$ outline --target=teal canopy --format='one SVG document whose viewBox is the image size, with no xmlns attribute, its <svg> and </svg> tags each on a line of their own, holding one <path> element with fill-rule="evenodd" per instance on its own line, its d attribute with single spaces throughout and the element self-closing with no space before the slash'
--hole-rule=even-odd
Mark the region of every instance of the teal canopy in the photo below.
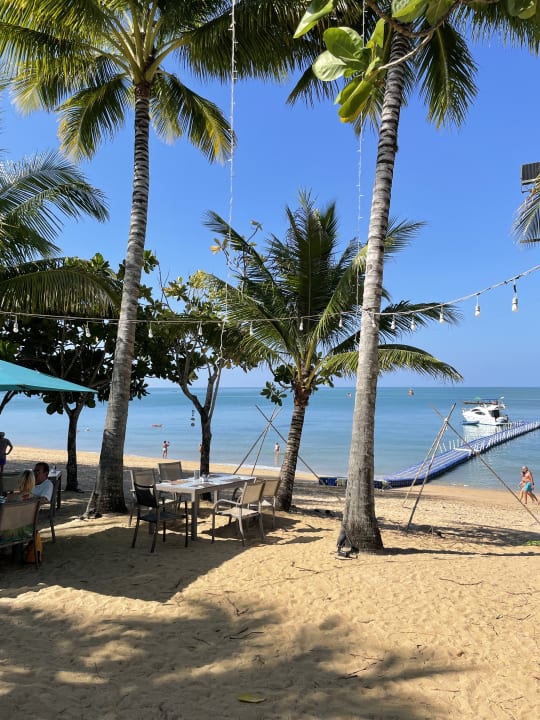
<svg viewBox="0 0 540 720">
<path fill-rule="evenodd" d="M 45 392 L 49 391 L 68 392 L 97 392 L 90 388 L 67 381 L 63 379 L 32 370 L 16 364 L 0 360 L 0 391 L 7 391 L 11 390 L 20 391 L 40 391 Z"/>
</svg>

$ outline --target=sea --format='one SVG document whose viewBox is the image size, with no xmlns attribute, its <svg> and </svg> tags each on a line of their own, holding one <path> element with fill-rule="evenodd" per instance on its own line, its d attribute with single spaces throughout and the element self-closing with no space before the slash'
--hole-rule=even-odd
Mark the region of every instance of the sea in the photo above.
<svg viewBox="0 0 540 720">
<path fill-rule="evenodd" d="M 466 439 L 494 432 L 489 426 L 463 426 L 461 412 L 463 400 L 503 398 L 510 420 L 540 420 L 540 388 L 468 387 L 445 386 L 441 387 L 397 388 L 378 387 L 375 426 L 375 474 L 381 476 L 402 470 L 428 457 L 447 417 L 450 425 L 441 439 L 439 452 L 461 443 L 460 435 Z M 220 388 L 212 425 L 211 462 L 262 468 L 275 467 L 274 444 L 280 443 L 282 459 L 291 417 L 292 401 L 288 397 L 280 408 L 261 396 L 259 388 Z M 179 389 L 172 387 L 151 387 L 146 398 L 130 402 L 125 452 L 134 455 L 160 458 L 163 440 L 170 442 L 169 458 L 197 461 L 200 433 L 197 414 Z M 306 412 L 298 469 L 316 476 L 347 476 L 355 392 L 354 387 L 320 388 L 312 397 Z M 502 489 L 501 479 L 515 490 L 518 486 L 521 466 L 526 464 L 540 476 L 540 429 L 506 442 L 436 478 L 433 482 L 443 485 Z M 13 444 L 50 449 L 66 449 L 67 417 L 63 415 L 48 415 L 41 398 L 18 395 L 8 403 L 0 417 L 0 427 Z M 77 438 L 77 450 L 99 452 L 107 405 L 99 403 L 95 409 L 85 408 L 80 417 Z M 199 391 L 202 400 L 204 391 Z"/>
</svg>

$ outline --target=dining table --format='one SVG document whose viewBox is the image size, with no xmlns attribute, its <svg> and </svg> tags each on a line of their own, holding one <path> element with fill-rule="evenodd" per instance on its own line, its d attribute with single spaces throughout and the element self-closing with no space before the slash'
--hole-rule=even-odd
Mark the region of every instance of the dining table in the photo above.
<svg viewBox="0 0 540 720">
<path fill-rule="evenodd" d="M 214 503 L 219 497 L 219 493 L 224 490 L 233 490 L 239 487 L 243 487 L 245 482 L 255 480 L 254 476 L 239 475 L 233 474 L 209 474 L 208 476 L 196 478 L 196 476 L 169 481 L 156 483 L 156 488 L 159 493 L 163 493 L 179 495 L 188 495 L 191 502 L 191 539 L 196 541 L 198 518 L 199 504 L 201 496 L 208 493 L 212 494 Z"/>
</svg>

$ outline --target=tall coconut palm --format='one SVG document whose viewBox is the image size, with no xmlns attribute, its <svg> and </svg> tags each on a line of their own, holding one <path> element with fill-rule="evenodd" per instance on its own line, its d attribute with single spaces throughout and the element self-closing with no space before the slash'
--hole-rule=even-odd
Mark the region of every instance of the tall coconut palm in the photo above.
<svg viewBox="0 0 540 720">
<path fill-rule="evenodd" d="M 332 24 L 341 24 L 339 14 L 343 7 L 356 13 L 356 34 L 345 27 L 331 29 L 325 39 L 327 49 L 312 68 L 320 79 L 334 81 L 343 75 L 349 80 L 338 96 L 341 120 L 361 125 L 364 118 L 378 118 L 378 148 L 368 236 L 368 243 L 354 415 L 349 464 L 349 478 L 342 529 L 357 547 L 369 551 L 382 549 L 382 541 L 375 514 L 374 495 L 374 416 L 379 368 L 378 329 L 382 296 L 384 245 L 389 218 L 400 114 L 408 88 L 418 89 L 428 107 L 428 118 L 439 125 L 450 121 L 458 124 L 463 122 L 467 108 L 476 91 L 474 83 L 475 65 L 458 28 L 463 27 L 474 11 L 460 5 L 410 2 L 401 3 L 369 3 L 379 22 L 365 25 L 361 3 L 313 0 L 297 31 L 299 37 L 332 12 Z M 477 27 L 503 28 L 507 35 L 515 38 L 526 37 L 525 25 L 507 11 L 505 3 L 497 3 L 495 10 L 488 7 Z M 365 31 L 362 39 L 357 33 Z M 309 87 L 309 78 L 303 83 Z"/>
<path fill-rule="evenodd" d="M 108 216 L 103 194 L 87 182 L 82 173 L 71 163 L 56 153 L 49 152 L 16 162 L 0 161 L 0 260 L 2 264 L 0 271 L 0 316 L 32 313 L 83 314 L 91 307 L 94 313 L 110 312 L 115 302 L 110 286 L 87 272 L 83 261 L 76 263 L 52 262 L 51 258 L 59 255 L 60 250 L 54 242 L 62 230 L 65 218 L 79 218 L 87 215 L 103 222 Z"/>
<path fill-rule="evenodd" d="M 175 59 L 177 67 L 190 69 L 198 76 L 231 77 L 231 0 L 197 0 L 193 3 L 162 0 L 87 0 L 83 3 L 64 0 L 0 0 L 0 55 L 19 108 L 29 111 L 41 108 L 58 112 L 61 118 L 59 129 L 62 146 L 75 157 L 91 157 L 105 137 L 111 137 L 124 122 L 128 108 L 134 111 L 134 148 L 132 204 L 112 389 L 107 411 L 100 458 L 99 491 L 103 509 L 119 510 L 124 507 L 122 488 L 123 455 L 129 398 L 129 376 L 134 347 L 135 321 L 146 231 L 149 188 L 149 133 L 151 124 L 162 140 L 185 136 L 211 160 L 224 159 L 232 144 L 230 127 L 216 106 L 195 92 L 165 64 Z M 236 73 L 239 77 L 250 75 L 274 78 L 282 77 L 299 45 L 292 40 L 291 3 L 244 0 L 235 3 Z M 295 19 L 300 13 L 295 2 Z M 288 26 L 280 21 L 288 16 Z"/>
<path fill-rule="evenodd" d="M 242 346 L 243 354 L 253 360 L 257 358 L 268 364 L 277 382 L 293 394 L 293 409 L 285 454 L 282 466 L 279 501 L 282 508 L 289 511 L 291 505 L 296 467 L 306 411 L 311 397 L 320 384 L 331 383 L 333 376 L 354 375 L 357 368 L 359 300 L 361 300 L 369 248 L 363 247 L 359 253 L 357 243 L 353 241 L 340 253 L 335 202 L 320 211 L 309 194 L 301 192 L 298 210 L 285 209 L 289 225 L 284 242 L 271 235 L 263 254 L 258 252 L 251 241 L 245 239 L 215 213 L 210 214 L 207 225 L 233 247 L 242 258 L 241 270 L 233 271 L 238 286 L 233 287 L 215 277 L 211 279 L 215 287 L 225 290 L 223 307 L 230 321 L 251 326 Z M 403 320 L 392 330 L 390 317 L 396 312 L 402 317 L 404 313 L 416 311 L 415 317 L 421 325 L 440 316 L 436 301 L 419 306 L 405 302 L 387 307 L 383 320 L 374 334 L 383 341 L 377 348 L 381 371 L 406 368 L 445 379 L 460 380 L 461 376 L 455 369 L 420 349 L 402 344 L 384 342 L 404 330 Z M 389 228 L 384 250 L 387 256 L 399 250 L 418 229 L 418 224 L 400 223 Z M 448 308 L 448 321 L 455 322 L 456 316 L 452 308 Z"/>
</svg>

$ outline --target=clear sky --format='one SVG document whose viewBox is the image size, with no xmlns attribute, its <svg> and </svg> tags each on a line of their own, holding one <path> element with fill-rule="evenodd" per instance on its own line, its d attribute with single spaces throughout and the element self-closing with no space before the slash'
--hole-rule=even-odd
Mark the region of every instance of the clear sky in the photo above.
<svg viewBox="0 0 540 720">
<path fill-rule="evenodd" d="M 520 165 L 540 160 L 540 151 L 534 138 L 538 121 L 540 100 L 535 92 L 540 62 L 524 51 L 492 45 L 473 50 L 479 67 L 477 99 L 463 128 L 438 130 L 427 124 L 424 106 L 415 98 L 402 111 L 391 214 L 427 224 L 415 241 L 385 266 L 385 286 L 395 301 L 446 302 L 477 293 L 540 264 L 540 248 L 517 245 L 511 235 L 512 220 L 521 201 Z M 157 254 L 165 278 L 187 277 L 199 268 L 227 277 L 224 257 L 211 255 L 212 236 L 202 223 L 206 212 L 212 209 L 228 219 L 230 206 L 234 229 L 248 236 L 252 218 L 264 226 L 259 242 L 270 232 L 282 237 L 286 226 L 284 207 L 296 208 L 299 189 L 310 189 L 321 205 L 336 200 L 343 244 L 357 236 L 366 240 L 376 151 L 376 136 L 367 132 L 361 143 L 349 126 L 340 123 L 333 103 L 291 107 L 284 103 L 292 84 L 275 85 L 247 82 L 235 85 L 234 126 L 239 142 L 234 156 L 231 206 L 229 164 L 212 165 L 184 139 L 168 146 L 151 139 L 151 191 L 147 246 Z M 481 316 L 474 317 L 474 298 L 460 304 L 463 319 L 457 327 L 437 323 L 402 339 L 429 351 L 460 370 L 466 386 L 538 386 L 540 351 L 538 324 L 540 271 L 518 281 L 519 312 L 511 313 L 512 283 L 480 296 Z M 105 226 L 88 220 L 68 224 L 58 242 L 66 255 L 89 257 L 99 251 L 115 266 L 125 257 L 132 183 L 132 116 L 128 116 L 125 129 L 99 150 L 95 158 L 82 166 L 90 181 L 107 194 L 111 218 Z M 55 118 L 41 114 L 20 118 L 5 95 L 2 99 L 0 146 L 8 160 L 58 147 Z M 207 84 L 197 89 L 218 104 L 229 117 L 231 87 Z M 435 381 L 405 372 L 384 376 L 381 385 L 410 386 L 433 385 Z M 267 372 L 232 373 L 224 380 L 227 385 L 261 385 L 269 378 Z"/>
</svg>

